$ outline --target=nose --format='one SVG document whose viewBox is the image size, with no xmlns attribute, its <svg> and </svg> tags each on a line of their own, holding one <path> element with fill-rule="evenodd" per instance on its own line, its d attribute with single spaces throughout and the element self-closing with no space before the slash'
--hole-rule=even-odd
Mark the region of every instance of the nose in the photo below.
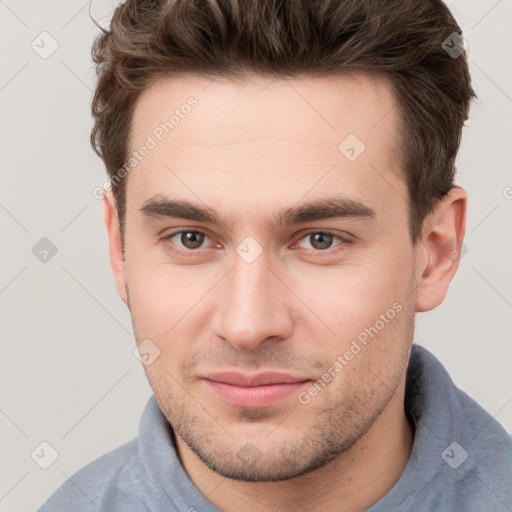
<svg viewBox="0 0 512 512">
<path fill-rule="evenodd" d="M 212 324 L 215 335 L 242 350 L 252 350 L 267 340 L 275 341 L 288 338 L 293 331 L 292 302 L 290 292 L 277 276 L 278 272 L 271 267 L 267 251 L 265 250 L 254 262 L 248 263 L 236 253 L 233 266 L 223 281 L 216 298 L 217 305 Z"/>
</svg>

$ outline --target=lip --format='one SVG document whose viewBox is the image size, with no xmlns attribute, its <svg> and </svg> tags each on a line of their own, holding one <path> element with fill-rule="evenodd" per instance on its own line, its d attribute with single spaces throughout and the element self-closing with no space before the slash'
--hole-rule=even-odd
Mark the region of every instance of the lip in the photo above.
<svg viewBox="0 0 512 512">
<path fill-rule="evenodd" d="M 310 380 L 284 373 L 276 372 L 267 372 L 251 375 L 234 372 L 217 372 L 203 377 L 203 381 L 209 390 L 224 401 L 235 406 L 250 408 L 259 408 L 268 406 L 286 398 L 299 391 L 301 387 L 305 386 Z"/>
</svg>

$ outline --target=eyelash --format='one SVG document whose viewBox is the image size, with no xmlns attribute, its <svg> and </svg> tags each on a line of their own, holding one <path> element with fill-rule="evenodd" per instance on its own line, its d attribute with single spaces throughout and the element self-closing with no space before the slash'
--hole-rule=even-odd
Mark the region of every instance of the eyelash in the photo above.
<svg viewBox="0 0 512 512">
<path fill-rule="evenodd" d="M 305 233 L 298 239 L 298 242 L 313 234 L 319 234 L 331 236 L 340 240 L 339 244 L 334 246 L 334 248 L 347 245 L 350 241 L 340 236 L 328 231 L 322 230 L 312 230 Z M 173 232 L 158 239 L 163 242 L 169 242 L 170 244 L 171 239 L 178 235 L 185 233 L 195 233 L 204 235 L 206 237 L 210 238 L 206 232 L 199 229 L 181 229 Z M 187 257 L 195 255 L 201 251 L 201 249 L 190 249 L 186 250 L 173 248 L 172 250 L 180 255 L 187 256 Z M 305 249 L 312 253 L 316 257 L 320 257 L 324 254 L 332 254 L 332 248 L 323 250 Z M 343 248 L 333 251 L 343 250 Z"/>
</svg>

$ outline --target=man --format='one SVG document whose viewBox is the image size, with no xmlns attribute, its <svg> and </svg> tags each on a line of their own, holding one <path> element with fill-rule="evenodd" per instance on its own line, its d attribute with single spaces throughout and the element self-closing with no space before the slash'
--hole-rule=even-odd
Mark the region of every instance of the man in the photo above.
<svg viewBox="0 0 512 512">
<path fill-rule="evenodd" d="M 96 460 L 69 479 L 42 507 L 41 511 L 323 511 L 511 510 L 511 439 L 495 420 L 454 384 L 435 356 L 413 343 L 415 314 L 440 306 L 456 271 L 465 230 L 467 193 L 454 183 L 454 162 L 473 93 L 457 24 L 441 1 L 300 0 L 128 1 L 117 8 L 109 30 L 97 38 L 93 50 L 99 78 L 93 103 L 93 145 L 105 162 L 111 185 L 104 195 L 104 212 L 117 291 L 129 308 L 144 368 L 154 393 L 144 410 L 137 439 Z"/>
</svg>

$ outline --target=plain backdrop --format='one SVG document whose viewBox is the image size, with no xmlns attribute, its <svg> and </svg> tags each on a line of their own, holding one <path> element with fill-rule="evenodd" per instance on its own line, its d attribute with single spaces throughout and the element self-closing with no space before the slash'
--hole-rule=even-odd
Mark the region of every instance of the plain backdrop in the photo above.
<svg viewBox="0 0 512 512">
<path fill-rule="evenodd" d="M 87 1 L 69 0 L 0 0 L 0 37 L 1 181 L 0 196 L 1 254 L 0 295 L 1 332 L 0 385 L 0 512 L 33 512 L 70 475 L 90 461 L 135 437 L 140 415 L 151 392 L 140 363 L 133 355 L 134 340 L 129 312 L 117 294 L 109 264 L 101 201 L 93 197 L 93 190 L 107 179 L 102 161 L 90 149 L 90 106 L 95 76 L 90 56 L 91 42 L 98 31 L 89 18 Z M 474 87 L 480 99 L 473 106 L 464 134 L 458 161 L 457 183 L 468 191 L 469 206 L 465 252 L 445 302 L 434 311 L 417 315 L 416 342 L 430 349 L 446 367 L 455 382 L 511 431 L 512 425 L 511 347 L 512 269 L 512 230 L 509 225 L 512 206 L 512 80 L 510 63 L 512 14 L 512 0 L 454 0 L 449 4 L 464 32 Z M 91 13 L 98 19 L 108 15 L 113 2 L 93 2 Z M 57 458 L 46 470 L 40 467 Z"/>
</svg>

